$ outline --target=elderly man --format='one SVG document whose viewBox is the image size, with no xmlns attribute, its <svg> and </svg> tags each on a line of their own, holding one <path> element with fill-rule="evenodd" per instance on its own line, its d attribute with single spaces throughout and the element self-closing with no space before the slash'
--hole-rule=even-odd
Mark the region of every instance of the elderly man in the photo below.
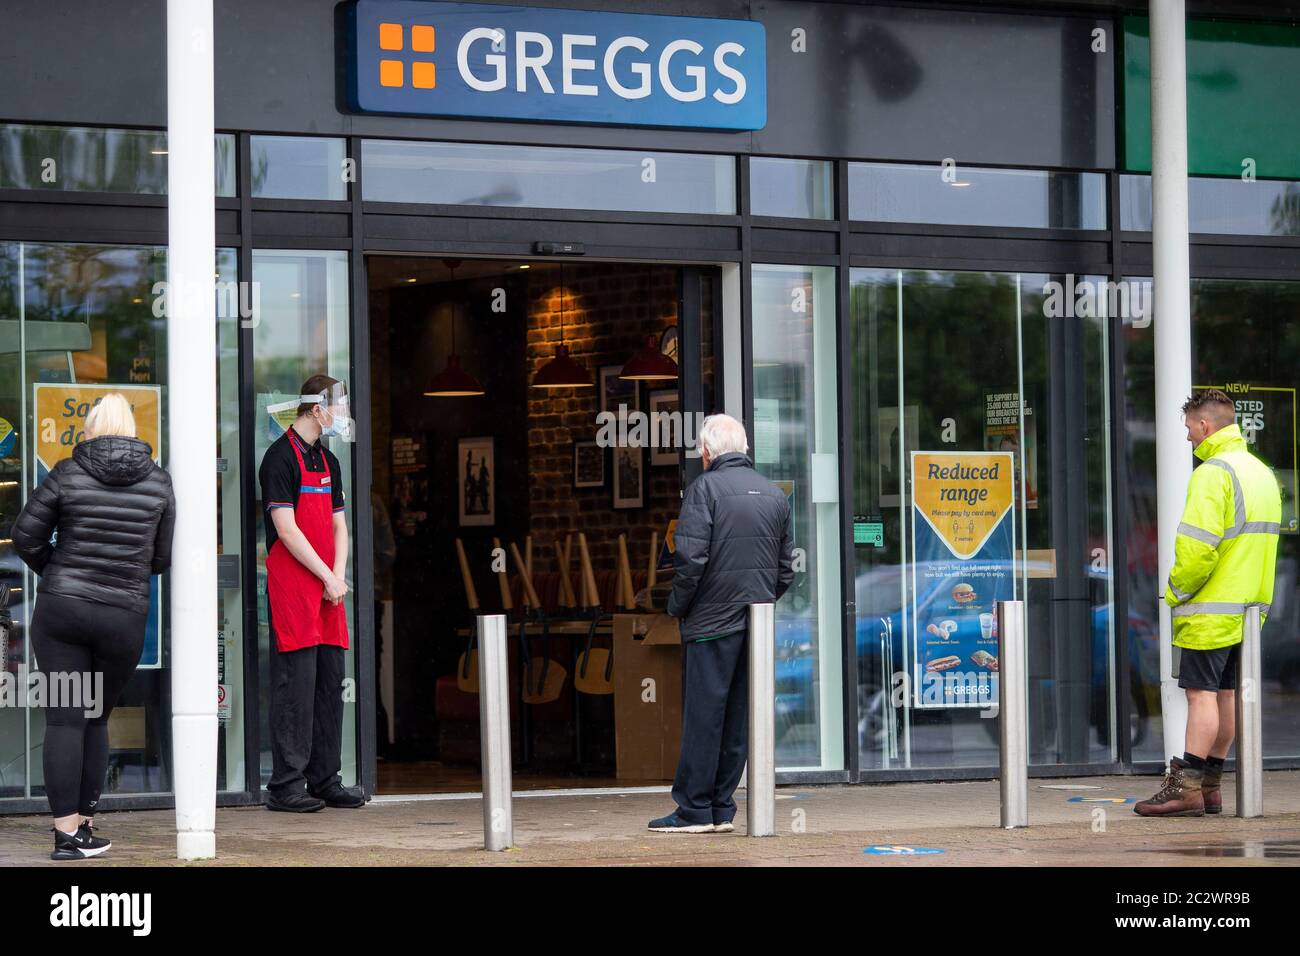
<svg viewBox="0 0 1300 956">
<path fill-rule="evenodd" d="M 674 579 L 667 612 L 680 620 L 683 660 L 683 706 L 681 751 L 672 793 L 677 810 L 648 824 L 651 831 L 696 833 L 734 830 L 736 807 L 733 796 L 746 763 L 748 690 L 747 643 L 748 605 L 779 600 L 793 579 L 790 505 L 785 493 L 754 470 L 743 425 L 734 418 L 719 414 L 706 418 L 699 433 L 704 471 L 686 490 L 674 536 Z"/>
<path fill-rule="evenodd" d="M 1184 756 L 1171 756 L 1165 783 L 1154 796 L 1133 806 L 1136 813 L 1145 816 L 1200 816 L 1222 812 L 1221 780 L 1224 763 L 1234 736 L 1235 701 L 1245 611 L 1252 606 L 1260 607 L 1261 623 L 1272 602 L 1282 505 L 1277 481 L 1269 467 L 1251 453 L 1236 421 L 1233 398 L 1217 388 L 1196 392 L 1182 407 L 1188 440 L 1203 463 L 1193 471 L 1175 545 L 1175 560 L 1164 599 L 1172 607 L 1173 644 L 1181 648 L 1179 684 L 1187 692 L 1188 712 Z"/>
</svg>

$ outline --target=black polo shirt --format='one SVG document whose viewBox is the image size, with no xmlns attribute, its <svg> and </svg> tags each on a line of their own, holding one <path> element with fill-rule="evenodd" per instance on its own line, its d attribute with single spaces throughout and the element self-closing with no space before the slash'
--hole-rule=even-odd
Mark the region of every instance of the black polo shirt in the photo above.
<svg viewBox="0 0 1300 956">
<path fill-rule="evenodd" d="M 296 445 L 306 468 L 311 471 L 323 471 L 327 462 L 331 480 L 333 512 L 338 513 L 344 511 L 344 495 L 340 464 L 336 456 L 323 446 L 319 439 L 309 446 L 292 426 L 269 447 L 258 470 L 263 505 L 266 548 L 268 555 L 278 536 L 269 512 L 277 508 L 296 508 L 301 484 L 301 477 L 294 449 Z"/>
</svg>

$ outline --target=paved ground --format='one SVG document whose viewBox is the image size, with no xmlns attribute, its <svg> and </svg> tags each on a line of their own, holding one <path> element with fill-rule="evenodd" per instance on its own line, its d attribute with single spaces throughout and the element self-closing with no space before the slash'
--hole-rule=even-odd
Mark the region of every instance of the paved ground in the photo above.
<svg viewBox="0 0 1300 956">
<path fill-rule="evenodd" d="M 223 809 L 217 815 L 219 859 L 202 865 L 621 865 L 854 865 L 871 866 L 996 865 L 1147 866 L 1218 865 L 1300 865 L 1300 771 L 1265 773 L 1265 818 L 1252 820 L 1235 819 L 1231 775 L 1225 781 L 1225 814 L 1219 817 L 1148 820 L 1133 815 L 1130 803 L 1071 802 L 1071 798 L 1118 800 L 1145 798 L 1159 786 L 1155 777 L 1126 777 L 1032 780 L 1029 829 L 999 830 L 997 782 L 970 782 L 786 788 L 777 791 L 777 837 L 745 839 L 743 803 L 734 834 L 668 835 L 646 832 L 645 821 L 672 808 L 666 792 L 557 795 L 520 794 L 514 802 L 516 848 L 500 854 L 483 852 L 480 799 L 383 798 L 358 811 L 328 810 L 303 816 L 272 813 L 259 808 Z M 99 822 L 116 845 L 108 855 L 85 866 L 174 864 L 174 816 L 168 811 L 106 813 Z M 50 865 L 48 818 L 0 817 L 0 865 Z M 941 848 L 942 854 L 905 857 L 863 854 L 864 848 L 877 845 Z"/>
</svg>

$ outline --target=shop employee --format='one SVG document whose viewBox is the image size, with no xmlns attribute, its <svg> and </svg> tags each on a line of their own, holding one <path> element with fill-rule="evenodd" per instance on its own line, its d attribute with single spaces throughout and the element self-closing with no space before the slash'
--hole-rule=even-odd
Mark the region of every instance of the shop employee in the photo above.
<svg viewBox="0 0 1300 956">
<path fill-rule="evenodd" d="M 343 787 L 340 775 L 345 654 L 349 641 L 344 600 L 348 590 L 345 580 L 349 542 L 339 461 L 322 443 L 322 436 L 352 440 L 352 424 L 345 385 L 329 376 L 317 375 L 303 383 L 295 421 L 265 454 L 259 472 L 265 516 L 267 586 L 271 637 L 271 685 L 270 728 L 274 771 L 268 786 L 267 808 L 280 811 L 311 812 L 326 807 L 357 808 L 366 802 L 358 791 Z"/>
</svg>

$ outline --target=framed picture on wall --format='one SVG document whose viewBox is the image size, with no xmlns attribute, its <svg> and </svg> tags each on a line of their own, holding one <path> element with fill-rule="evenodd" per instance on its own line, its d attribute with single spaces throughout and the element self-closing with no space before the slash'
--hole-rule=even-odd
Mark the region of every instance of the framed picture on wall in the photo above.
<svg viewBox="0 0 1300 956">
<path fill-rule="evenodd" d="M 491 436 L 459 439 L 457 462 L 458 473 L 459 525 L 464 526 L 489 526 L 495 523 L 495 486 L 494 440 Z"/>
<path fill-rule="evenodd" d="M 603 487 L 605 483 L 605 449 L 599 446 L 597 442 L 593 441 L 574 441 L 573 446 L 573 488 L 588 488 Z"/>
<path fill-rule="evenodd" d="M 644 449 L 637 447 L 613 447 L 613 509 L 635 509 L 644 507 L 646 475 Z"/>
<path fill-rule="evenodd" d="M 652 436 L 657 434 L 662 447 L 651 447 L 650 458 L 650 466 L 673 466 L 679 463 L 679 448 L 673 443 L 685 440 L 684 429 L 681 422 L 668 419 L 657 426 L 652 425 Z M 654 416 L 658 413 L 674 413 L 680 411 L 678 393 L 676 389 L 650 391 L 648 397 L 648 410 L 652 423 L 658 421 Z"/>
<path fill-rule="evenodd" d="M 626 380 L 619 378 L 623 365 L 606 365 L 599 369 L 600 411 L 607 411 L 617 413 L 620 405 L 626 405 L 629 412 L 640 410 L 639 389 L 639 382 L 635 380 Z"/>
</svg>

